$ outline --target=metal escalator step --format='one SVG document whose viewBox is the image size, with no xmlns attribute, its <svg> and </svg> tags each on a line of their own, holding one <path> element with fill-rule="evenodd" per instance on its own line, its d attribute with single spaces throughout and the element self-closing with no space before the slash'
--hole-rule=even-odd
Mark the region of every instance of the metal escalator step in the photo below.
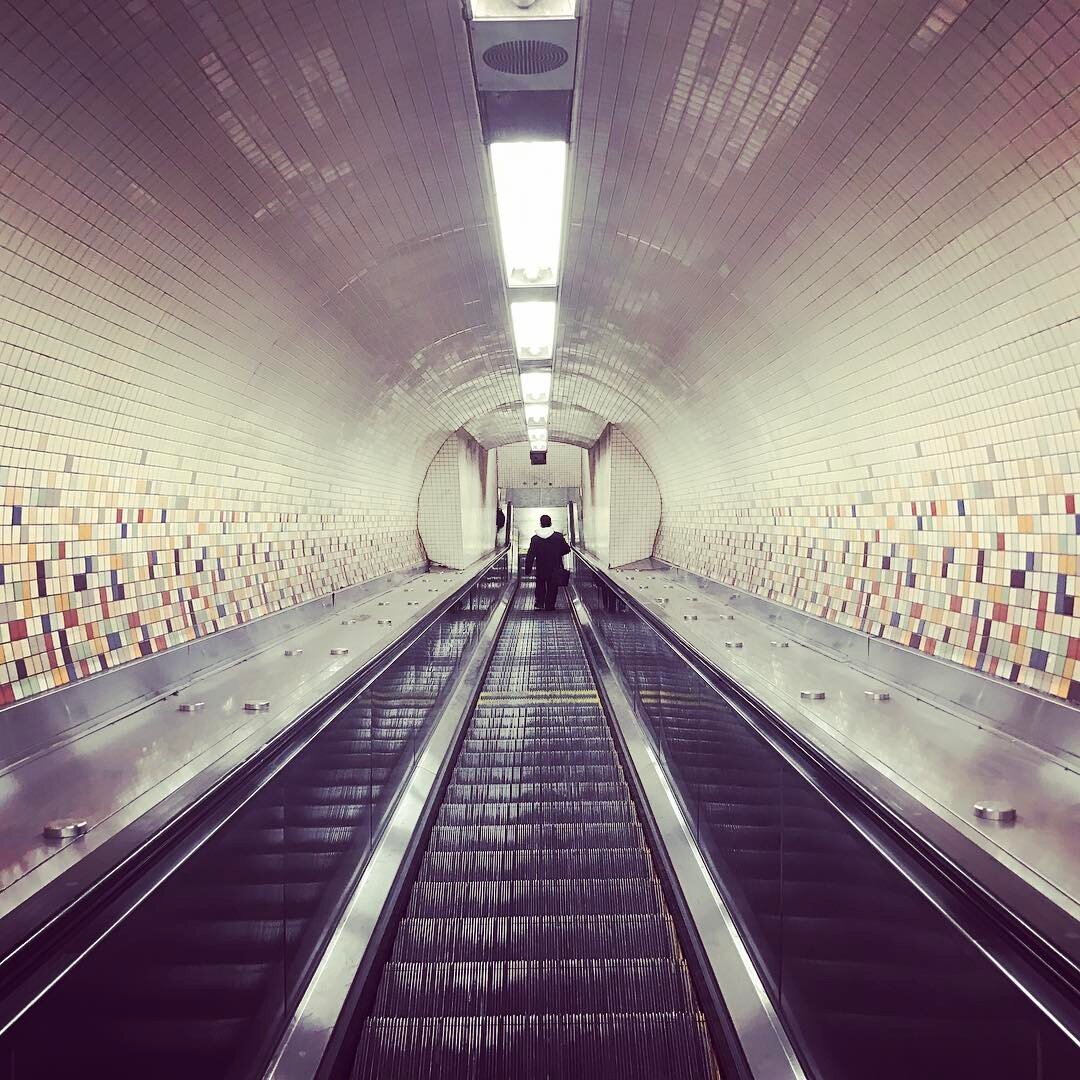
<svg viewBox="0 0 1080 1080">
<path fill-rule="evenodd" d="M 440 851 L 429 848 L 421 865 L 419 877 L 427 881 L 523 880 L 561 877 L 580 878 L 627 878 L 650 877 L 654 871 L 651 860 L 645 848 L 613 848 L 595 847 L 563 849 L 508 849 L 496 851 Z"/>
<path fill-rule="evenodd" d="M 436 824 L 431 833 L 430 848 L 445 851 L 500 850 L 507 848 L 539 848 L 554 849 L 588 847 L 622 848 L 644 846 L 644 832 L 639 822 L 635 819 L 613 822 L 518 823 L 498 825 L 453 826 Z"/>
<path fill-rule="evenodd" d="M 601 800 L 628 800 L 631 795 L 625 782 L 611 782 L 607 783 L 566 781 L 546 783 L 509 782 L 505 783 L 462 783 L 455 778 L 446 790 L 445 801 L 459 803 L 502 801 L 507 802 Z"/>
<path fill-rule="evenodd" d="M 540 1014 L 548 1016 L 564 1013 L 593 1012 L 607 1014 L 691 1011 L 695 1006 L 694 992 L 684 963 L 669 958 L 621 959 L 594 959 L 580 959 L 516 961 L 390 962 L 385 967 L 372 1015 L 423 1016 Z"/>
<path fill-rule="evenodd" d="M 608 914 L 659 914 L 666 910 L 662 891 L 657 880 L 579 879 L 543 879 L 524 881 L 435 882 L 417 880 L 407 909 L 410 916 L 472 916 L 572 914 L 585 913 Z"/>
<path fill-rule="evenodd" d="M 663 1077 L 718 1080 L 719 1074 L 710 1052 L 704 1021 L 699 1015 L 676 1014 L 606 1015 L 419 1017 L 370 1018 L 365 1025 L 354 1076 L 358 1080 L 385 1080 L 389 1077 L 448 1080 L 551 1080 L 555 1078 L 588 1077 L 592 1080 L 656 1080 Z"/>
<path fill-rule="evenodd" d="M 677 951 L 674 928 L 669 915 L 619 915 L 514 916 L 447 918 L 405 918 L 400 925 L 392 958 L 398 961 L 470 958 L 476 960 L 555 960 L 568 959 L 672 957 Z"/>
<path fill-rule="evenodd" d="M 542 784 L 563 781 L 608 783 L 621 781 L 623 777 L 622 771 L 617 764 L 596 765 L 568 764 L 562 761 L 556 762 L 552 761 L 541 765 L 458 766 L 453 776 L 457 783 L 509 783 L 513 782 Z"/>
<path fill-rule="evenodd" d="M 458 760 L 461 767 L 526 767 L 547 768 L 551 766 L 551 753 L 547 751 L 534 750 L 507 752 L 463 753 Z M 574 762 L 576 766 L 610 767 L 613 760 L 613 750 L 593 750 L 581 749 L 574 752 Z"/>
<path fill-rule="evenodd" d="M 632 806 L 621 800 L 591 800 L 571 804 L 563 802 L 541 802 L 537 801 L 513 803 L 470 804 L 446 803 L 441 806 L 437 820 L 438 825 L 454 826 L 562 823 L 606 823 L 614 821 L 631 821 L 636 818 Z"/>
</svg>

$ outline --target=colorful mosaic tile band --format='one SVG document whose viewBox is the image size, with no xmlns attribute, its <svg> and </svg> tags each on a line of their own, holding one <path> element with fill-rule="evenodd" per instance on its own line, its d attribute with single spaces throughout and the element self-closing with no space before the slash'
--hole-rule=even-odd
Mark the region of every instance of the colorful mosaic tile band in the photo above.
<svg viewBox="0 0 1080 1080">
<path fill-rule="evenodd" d="M 985 485 L 945 492 L 940 499 L 901 499 L 886 503 L 854 501 L 823 506 L 743 505 L 723 514 L 715 510 L 692 522 L 689 513 L 665 510 L 656 555 L 693 571 L 780 602 L 835 623 L 1080 704 L 1080 619 L 1078 561 L 1080 476 L 1049 476 L 1008 485 L 1015 492 L 994 498 Z"/>
<path fill-rule="evenodd" d="M 0 545 L 0 704 L 4 705 L 257 618 L 392 571 L 424 562 L 414 523 L 405 513 L 371 507 L 349 513 L 252 508 L 243 510 L 189 505 L 195 499 L 147 497 L 144 505 L 75 506 L 72 501 L 87 495 L 64 483 L 70 476 L 50 476 L 48 487 L 2 487 L 3 541 Z"/>
</svg>

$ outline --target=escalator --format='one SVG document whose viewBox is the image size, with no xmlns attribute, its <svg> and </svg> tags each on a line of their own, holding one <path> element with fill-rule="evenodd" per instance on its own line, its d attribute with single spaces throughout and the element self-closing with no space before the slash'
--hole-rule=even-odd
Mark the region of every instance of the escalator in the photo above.
<svg viewBox="0 0 1080 1080">
<path fill-rule="evenodd" d="M 368 852 L 400 780 L 409 770 L 435 703 L 451 683 L 459 660 L 479 630 L 504 582 L 498 576 L 483 580 L 399 655 L 391 667 L 352 700 L 279 772 L 244 803 L 166 881 L 129 912 L 120 907 L 115 928 L 0 1037 L 0 1077 L 7 1080 L 85 1075 L 118 1078 L 240 1077 L 258 1075 L 297 998 L 307 968 L 333 920 L 338 901 Z"/>
<path fill-rule="evenodd" d="M 603 582 L 581 570 L 578 587 L 609 653 L 600 661 L 580 612 L 538 613 L 520 588 L 480 678 L 464 679 L 462 662 L 484 623 L 494 641 L 505 574 L 444 614 L 134 908 L 117 913 L 114 927 L 0 1034 L 0 1080 L 66 1076 L 252 1078 L 261 1076 L 342 913 L 348 896 L 451 688 L 469 684 L 454 740 L 366 958 L 323 1062 L 311 1060 L 305 1076 L 375 1078 L 710 1078 L 750 1076 L 722 1002 L 726 985 L 703 960 L 704 926 L 691 927 L 665 848 L 652 849 L 657 809 L 646 804 L 607 685 L 618 670 L 651 734 L 650 747 L 696 835 L 703 872 L 711 873 L 774 1007 L 809 1075 L 824 1080 L 946 1080 L 975 1074 L 986 1080 L 1069 1080 L 1080 1073 L 1076 1042 L 993 960 L 994 934 L 936 906 L 874 842 L 629 607 L 611 603 Z"/>
<path fill-rule="evenodd" d="M 1075 1000 L 1054 1017 L 1002 971 L 996 951 L 1002 937 L 993 926 L 961 923 L 970 913 L 960 899 L 950 906 L 902 871 L 869 829 L 840 811 L 837 800 L 777 750 L 734 704 L 684 661 L 629 603 L 614 602 L 609 582 L 583 572 L 579 584 L 616 666 L 646 720 L 661 760 L 695 830 L 696 839 L 752 951 L 788 1031 L 815 1075 L 850 1080 L 873 1076 L 877 1080 L 945 1080 L 965 1076 L 1060 1080 L 1080 1076 Z M 1057 985 L 1047 978 L 1045 1001 L 1058 1001 Z"/>
<path fill-rule="evenodd" d="M 394 1077 L 544 1078 L 565 1076 L 706 1078 L 719 1076 L 705 1021 L 575 626 L 568 611 L 536 614 L 520 590 L 475 708 L 359 1042 L 353 1075 L 359 1080 Z"/>
</svg>

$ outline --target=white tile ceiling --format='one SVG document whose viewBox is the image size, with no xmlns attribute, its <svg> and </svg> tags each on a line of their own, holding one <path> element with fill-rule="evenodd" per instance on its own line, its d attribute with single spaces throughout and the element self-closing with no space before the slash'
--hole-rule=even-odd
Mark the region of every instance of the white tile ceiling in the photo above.
<svg viewBox="0 0 1080 1080">
<path fill-rule="evenodd" d="M 887 377 L 897 396 L 932 347 L 916 343 L 918 327 L 947 336 L 960 319 L 1030 320 L 1009 339 L 1076 317 L 1075 295 L 1063 276 L 1077 269 L 1078 16 L 1070 0 L 590 0 L 583 34 L 552 437 L 588 445 L 609 419 L 627 427 L 665 483 L 682 488 L 718 454 L 750 455 L 807 429 L 793 420 L 822 384 Z M 408 446 L 410 460 L 427 461 L 446 433 L 464 423 L 488 445 L 521 438 L 514 371 L 465 34 L 458 0 L 133 0 L 127 4 L 16 0 L 0 9 L 5 244 L 16 250 L 31 233 L 76 267 L 50 279 L 46 312 L 93 311 L 92 296 L 107 298 L 112 337 L 145 354 L 130 378 L 153 387 L 165 376 L 152 359 L 164 334 L 181 340 L 200 379 L 254 381 L 253 416 L 330 447 L 347 431 L 373 445 Z M 3 295 L 33 318 L 36 279 L 30 271 Z"/>
</svg>

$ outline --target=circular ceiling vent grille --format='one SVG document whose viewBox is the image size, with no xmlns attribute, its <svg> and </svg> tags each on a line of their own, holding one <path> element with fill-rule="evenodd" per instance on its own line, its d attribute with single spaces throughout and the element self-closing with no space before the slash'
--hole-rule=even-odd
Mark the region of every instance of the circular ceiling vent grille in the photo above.
<svg viewBox="0 0 1080 1080">
<path fill-rule="evenodd" d="M 538 75 L 553 71 L 564 65 L 570 59 L 567 50 L 552 42 L 536 40 L 513 40 L 499 43 L 488 48 L 483 54 L 483 61 L 489 67 L 504 74 L 523 75 Z"/>
</svg>

